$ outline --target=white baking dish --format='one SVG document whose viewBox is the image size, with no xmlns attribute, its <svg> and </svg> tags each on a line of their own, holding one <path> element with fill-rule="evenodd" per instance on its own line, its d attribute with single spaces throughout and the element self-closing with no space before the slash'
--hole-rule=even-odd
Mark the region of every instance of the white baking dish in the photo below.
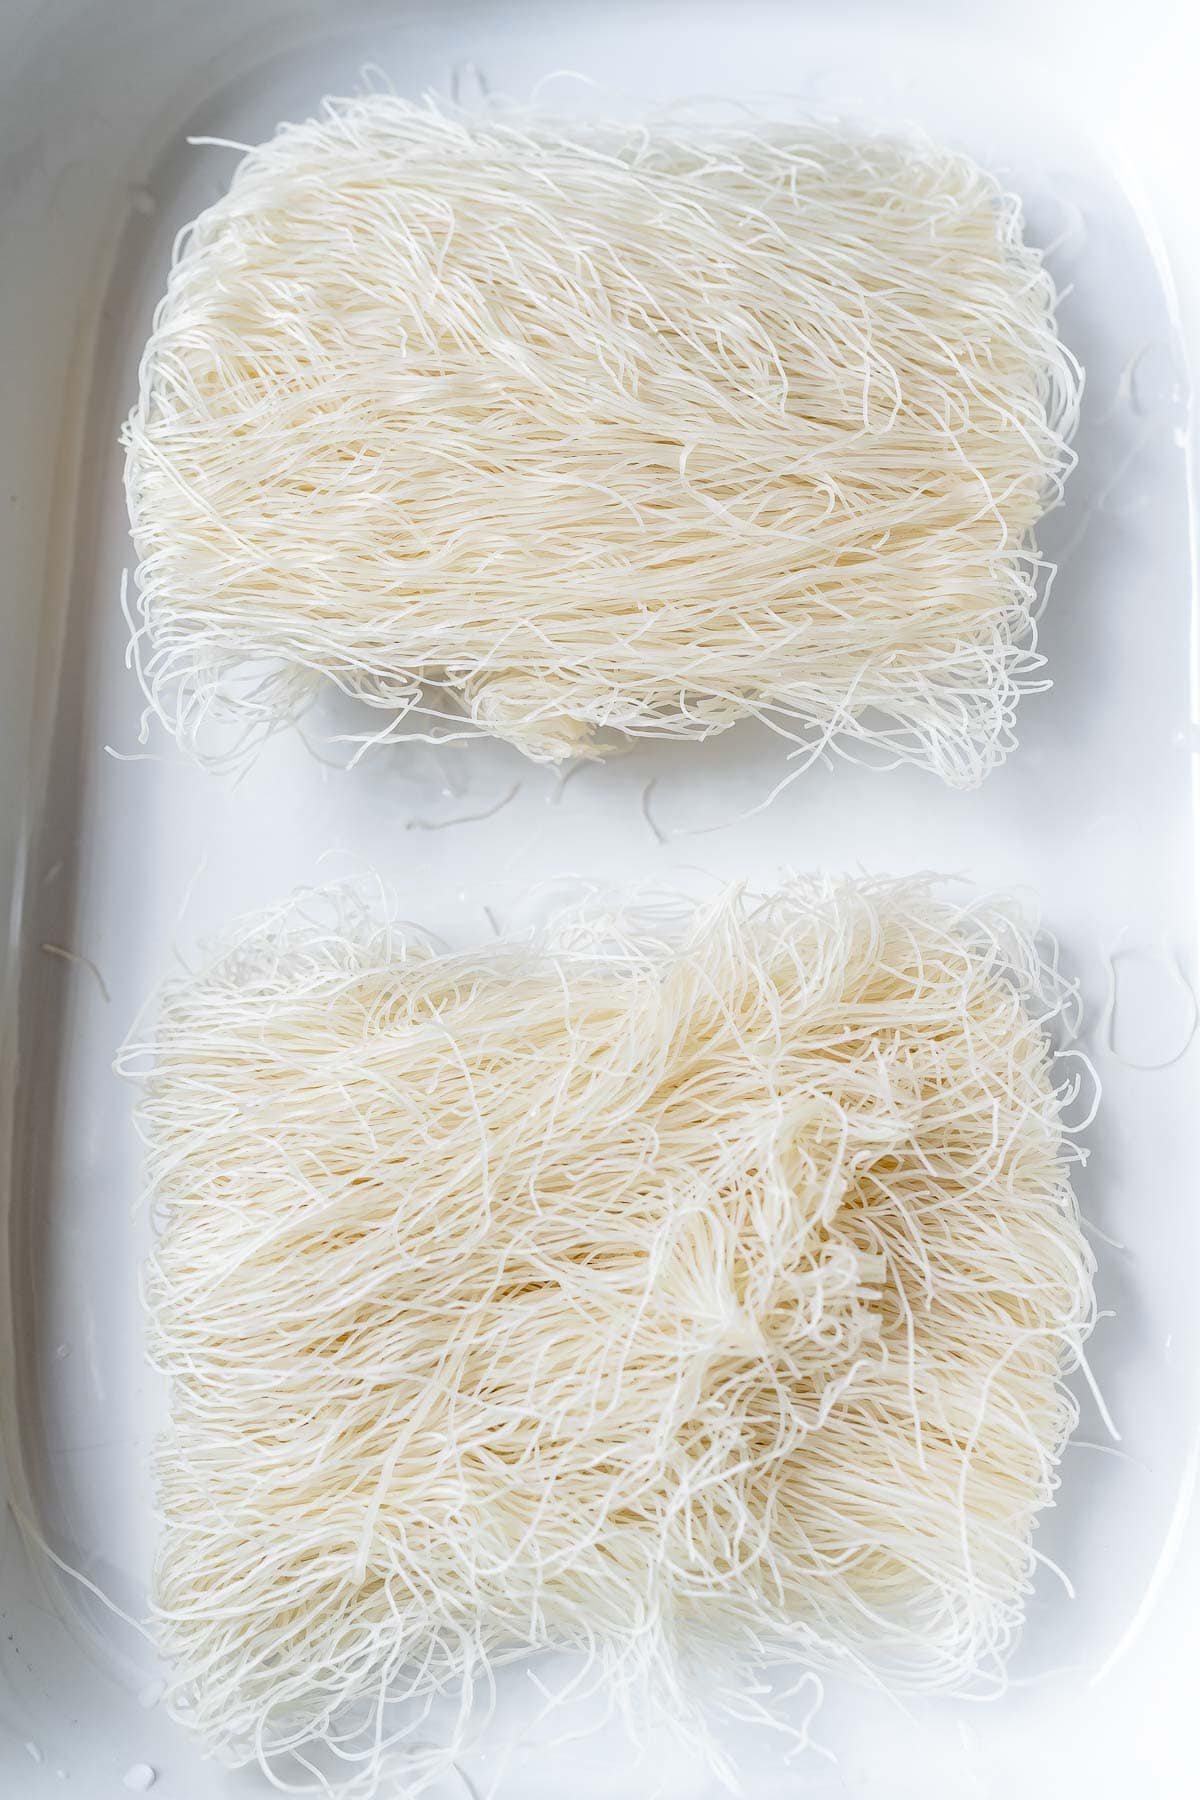
<svg viewBox="0 0 1200 1800">
<path fill-rule="evenodd" d="M 109 1068 L 119 1040 L 173 953 L 236 911 L 369 862 L 390 878 L 411 916 L 462 942 L 521 912 L 535 883 L 771 879 L 784 867 L 934 868 L 1034 894 L 1088 1000 L 1087 1047 L 1106 1088 L 1082 1199 L 1104 1242 L 1093 1367 L 1122 1435 L 1112 1446 L 1092 1401 L 1038 1546 L 1069 1572 L 1078 1598 L 1042 1579 L 1009 1695 L 995 1705 L 897 1706 L 832 1691 L 816 1735 L 834 1752 L 785 1767 L 775 1745 L 747 1738 L 741 1753 L 749 1793 L 950 1797 L 1181 1795 L 1190 1790 L 1200 1559 L 1191 1508 L 1200 1421 L 1200 1117 L 1195 1019 L 1198 706 L 1188 369 L 1200 345 L 1200 249 L 1193 222 L 1198 60 L 1187 7 L 1084 3 L 728 4 L 322 4 L 224 0 L 6 0 L 0 7 L 0 524 L 1 542 L 0 878 L 12 896 L 4 989 L 3 1206 L 8 1211 L 2 1486 L 57 1551 L 126 1610 L 142 1612 L 152 1539 L 147 1462 L 162 1398 L 142 1365 L 137 1273 L 145 1232 L 128 1098 Z M 228 180 L 230 153 L 186 147 L 189 132 L 253 140 L 355 81 L 372 62 L 404 93 L 486 81 L 519 95 L 553 69 L 572 68 L 623 94 L 779 93 L 928 125 L 1006 174 L 1069 295 L 1061 325 L 1089 370 L 1078 471 L 1045 542 L 1064 562 L 1043 626 L 1054 692 L 1024 702 L 1018 754 L 977 794 L 948 793 L 920 773 L 816 769 L 759 817 L 737 820 L 779 772 L 774 748 L 747 728 L 702 748 L 645 748 L 565 787 L 497 746 L 381 752 L 347 775 L 322 766 L 294 735 L 275 742 L 240 786 L 200 773 L 153 739 L 160 761 L 120 762 L 104 752 L 136 750 L 138 691 L 125 666 L 119 578 L 129 556 L 115 438 L 174 232 Z M 86 1588 L 47 1565 L 32 1570 L 11 1513 L 0 1523 L 0 1795 L 109 1795 L 153 1772 L 169 1800 L 260 1792 L 258 1777 L 220 1771 L 162 1713 L 151 1654 Z M 685 1762 L 621 1774 L 618 1749 L 572 1746 L 534 1759 L 502 1795 L 709 1794 L 711 1780 Z M 429 832 L 423 824 L 484 811 L 519 781 L 517 795 L 492 817 Z"/>
</svg>

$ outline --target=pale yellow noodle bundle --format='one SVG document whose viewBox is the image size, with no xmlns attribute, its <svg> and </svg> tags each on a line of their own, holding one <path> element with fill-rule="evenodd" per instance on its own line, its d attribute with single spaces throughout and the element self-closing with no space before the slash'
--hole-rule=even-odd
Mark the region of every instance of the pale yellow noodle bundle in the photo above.
<svg viewBox="0 0 1200 1800">
<path fill-rule="evenodd" d="M 235 760 L 304 708 L 325 679 L 383 713 L 370 739 L 484 729 L 544 761 L 602 754 L 611 734 L 704 737 L 754 714 L 780 731 L 799 767 L 823 748 L 917 761 L 963 787 L 977 783 L 1013 744 L 1014 703 L 1036 674 L 1037 519 L 1060 495 L 1077 414 L 1079 369 L 1055 335 L 1053 283 L 1023 238 L 1019 203 L 970 161 L 924 142 L 804 123 L 566 122 L 513 109 L 468 116 L 378 95 L 335 103 L 247 154 L 225 196 L 183 233 L 141 369 L 139 398 L 125 430 L 128 501 L 140 563 L 134 651 L 150 708 L 190 749 Z"/>
<path fill-rule="evenodd" d="M 439 1697 L 455 1701 L 457 1743 L 489 1696 L 492 1668 L 528 1647 L 573 1650 L 620 1703 L 700 1728 L 700 1694 L 743 1717 L 763 1708 L 762 1677 L 849 1668 L 921 1690 L 996 1685 L 1019 1628 L 1034 1569 L 1031 1526 L 1057 1487 L 1056 1462 L 1076 1409 L 1061 1383 L 1092 1321 L 1092 1266 L 1073 1199 L 1063 1113 L 1078 1089 L 1049 1042 L 1074 997 L 1017 923 L 941 902 L 921 883 L 810 881 L 758 903 L 736 889 L 696 912 L 674 900 L 605 921 L 560 920 L 542 940 L 444 956 L 404 937 L 350 889 L 320 893 L 247 925 L 198 973 L 168 988 L 153 1041 L 129 1054 L 145 1078 L 140 1114 L 160 1235 L 147 1282 L 156 1357 L 171 1379 L 171 1430 L 161 1456 L 157 1606 L 175 1707 L 233 1761 L 335 1742 L 343 1777 L 373 1793 L 394 1732 L 419 1771 Z"/>
</svg>

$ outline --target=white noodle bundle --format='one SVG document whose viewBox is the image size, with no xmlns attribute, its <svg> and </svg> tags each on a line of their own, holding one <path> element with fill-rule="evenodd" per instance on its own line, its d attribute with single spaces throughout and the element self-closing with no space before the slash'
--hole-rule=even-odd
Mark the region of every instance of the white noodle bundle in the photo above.
<svg viewBox="0 0 1200 1800">
<path fill-rule="evenodd" d="M 156 1354 L 171 1381 L 171 1431 L 159 1463 L 163 1532 L 155 1596 L 175 1707 L 233 1761 L 331 1741 L 371 1794 L 390 1734 L 419 1733 L 438 1697 L 455 1696 L 464 1734 L 500 1663 L 529 1647 L 578 1651 L 612 1697 L 700 1729 L 699 1691 L 748 1717 L 765 1671 L 855 1667 L 903 1687 L 946 1689 L 1000 1682 L 1034 1572 L 1031 1526 L 1057 1487 L 1056 1463 L 1076 1410 L 1061 1382 L 1092 1322 L 1092 1265 L 1072 1196 L 1063 1112 L 1079 1085 L 1057 1073 L 1046 1027 L 1074 1001 L 1017 924 L 942 903 L 921 883 L 806 881 L 760 903 L 735 890 L 693 914 L 679 901 L 596 924 L 560 922 L 545 940 L 441 956 L 408 939 L 341 888 L 249 923 L 199 974 L 169 986 L 148 1058 L 140 1115 L 160 1233 L 147 1284 Z"/>
<path fill-rule="evenodd" d="M 923 763 L 957 786 L 976 784 L 1012 747 L 1015 700 L 1035 675 L 1036 521 L 1060 497 L 1078 405 L 1079 368 L 1055 336 L 1053 283 L 1022 237 L 1020 206 L 969 160 L 917 139 L 856 134 L 814 124 L 568 123 L 517 111 L 465 116 L 376 94 L 334 103 L 246 155 L 226 195 L 183 233 L 142 364 L 139 399 L 125 430 L 128 502 L 140 561 L 134 650 L 150 709 L 190 749 L 235 760 L 306 707 L 324 679 L 385 714 L 375 739 L 484 729 L 541 761 L 602 755 L 611 735 L 705 737 L 753 714 L 779 729 L 802 765 L 826 745 Z"/>
</svg>

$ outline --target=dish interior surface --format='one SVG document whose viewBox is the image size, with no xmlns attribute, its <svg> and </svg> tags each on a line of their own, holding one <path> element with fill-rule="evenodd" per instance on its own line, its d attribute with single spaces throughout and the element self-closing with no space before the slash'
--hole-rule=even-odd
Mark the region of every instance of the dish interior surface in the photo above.
<svg viewBox="0 0 1200 1800">
<path fill-rule="evenodd" d="M 1009 1793 L 1036 1757 L 1049 1794 L 1122 1794 L 1154 1670 L 1140 1631 L 1169 1565 L 1190 1488 L 1198 1409 L 1196 1109 L 1195 731 L 1190 693 L 1192 614 L 1185 366 L 1151 231 L 1081 122 L 1066 123 L 1036 74 L 989 52 L 964 73 L 961 44 L 912 23 L 862 30 L 857 8 L 819 24 L 795 11 L 609 12 L 511 10 L 352 30 L 249 64 L 161 131 L 153 167 L 131 179 L 84 412 L 49 788 L 30 843 L 21 927 L 23 950 L 14 1240 L 21 1448 L 30 1502 L 52 1547 L 129 1613 L 143 1614 L 153 1549 L 150 1458 L 165 1399 L 144 1364 L 137 1275 L 148 1236 L 128 1090 L 110 1070 L 115 1052 L 156 982 L 209 931 L 302 885 L 378 871 L 408 917 L 458 946 L 530 923 L 556 901 L 612 890 L 774 883 L 785 869 L 939 870 L 977 890 L 1017 891 L 1035 904 L 1084 990 L 1087 1052 L 1105 1092 L 1079 1194 L 1098 1241 L 1101 1320 L 1089 1361 L 1121 1439 L 1115 1444 L 1085 1383 L 1084 1420 L 1035 1543 L 1076 1591 L 1042 1568 L 1009 1695 L 995 1705 L 911 1704 L 831 1685 L 813 1734 L 822 1747 L 785 1766 L 779 1745 L 748 1730 L 738 1749 L 749 1791 L 948 1796 Z M 368 63 L 405 95 L 432 88 L 471 103 L 483 87 L 521 97 L 556 69 L 578 70 L 600 86 L 557 77 L 544 96 L 565 108 L 637 111 L 666 99 L 716 91 L 774 113 L 799 107 L 920 125 L 973 154 L 1017 191 L 1064 295 L 1059 326 L 1087 370 L 1077 469 L 1041 543 L 1060 566 L 1040 630 L 1053 690 L 1022 702 L 1018 751 L 977 793 L 951 793 L 921 771 L 817 766 L 756 812 L 784 770 L 780 739 L 747 725 L 702 745 L 643 745 L 566 780 L 491 742 L 377 749 L 349 771 L 337 734 L 361 728 L 363 712 L 328 698 L 235 781 L 188 765 L 159 734 L 138 746 L 139 691 L 126 665 L 120 582 L 131 561 L 116 440 L 177 230 L 225 189 L 237 153 L 185 142 L 189 134 L 251 142 L 360 84 Z M 220 1771 L 162 1715 L 152 1653 L 86 1589 L 64 1578 L 57 1596 L 91 1646 L 66 1705 L 51 1676 L 61 1649 L 54 1621 L 26 1605 L 19 1642 L 0 1647 L 17 1705 L 10 1750 L 30 1793 L 58 1766 L 98 1795 L 136 1761 L 151 1764 L 172 1800 L 260 1792 L 258 1777 Z M 543 1749 L 502 1794 L 610 1793 L 624 1750 L 610 1731 L 611 1756 L 573 1745 Z M 712 1782 L 679 1748 L 629 1770 L 627 1791 L 700 1797 Z M 531 1709 L 512 1683 L 509 1716 Z"/>
</svg>

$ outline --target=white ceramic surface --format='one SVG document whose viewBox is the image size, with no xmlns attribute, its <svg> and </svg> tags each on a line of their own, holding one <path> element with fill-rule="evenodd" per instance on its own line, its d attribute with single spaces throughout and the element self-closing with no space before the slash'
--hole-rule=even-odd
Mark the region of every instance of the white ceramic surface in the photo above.
<svg viewBox="0 0 1200 1800">
<path fill-rule="evenodd" d="M 1009 1696 L 992 1706 L 891 1704 L 833 1690 L 815 1734 L 831 1753 L 784 1766 L 777 1745 L 749 1737 L 738 1747 L 749 1794 L 1100 1799 L 1188 1794 L 1200 1563 L 1192 1506 L 1200 1414 L 1196 861 L 1197 710 L 1188 365 L 1200 344 L 1200 248 L 1192 240 L 1195 48 L 1183 7 L 1059 4 L 1048 22 L 1034 5 L 848 4 L 321 5 L 0 0 L 0 331 L 7 391 L 1 409 L 0 879 L 11 892 L 0 1109 L 8 1229 L 0 1492 L 120 1607 L 141 1612 L 151 1549 L 148 1458 L 163 1398 L 143 1366 L 136 1275 L 146 1239 L 128 1094 L 110 1071 L 115 1048 L 153 984 L 204 931 L 299 884 L 375 866 L 394 884 L 409 915 L 462 943 L 525 915 L 538 883 L 772 881 L 787 867 L 934 869 L 1034 895 L 1089 1003 L 1086 1043 L 1106 1089 L 1081 1197 L 1100 1232 L 1103 1322 L 1091 1362 L 1122 1436 L 1113 1446 L 1091 1402 L 1038 1546 L 1069 1573 L 1077 1598 L 1043 1574 Z M 1060 323 L 1089 371 L 1077 474 L 1043 541 L 1062 564 L 1042 628 L 1054 691 L 1025 701 L 1016 756 L 976 794 L 951 794 L 915 771 L 813 770 L 759 817 L 739 819 L 780 773 L 778 741 L 747 727 L 702 748 L 659 746 L 577 774 L 565 788 L 500 746 L 382 751 L 348 774 L 315 761 L 295 734 L 277 740 L 237 786 L 187 766 L 156 736 L 156 760 L 134 761 L 139 704 L 116 596 L 129 553 L 115 439 L 174 234 L 229 178 L 229 152 L 186 147 L 189 132 L 254 140 L 355 82 L 372 62 L 404 93 L 477 79 L 519 95 L 553 69 L 575 69 L 630 98 L 775 92 L 881 119 L 916 120 L 978 155 L 1018 190 L 1067 296 Z M 0 1796 L 115 1796 L 135 1764 L 150 1765 L 167 1800 L 204 1800 L 266 1791 L 207 1762 L 155 1703 L 153 1660 L 138 1638 L 74 1580 L 31 1570 L 11 1513 L 0 1520 Z M 623 1771 L 613 1744 L 548 1751 L 505 1780 L 503 1797 L 709 1795 L 712 1782 L 686 1760 Z M 314 735 L 350 718 L 330 705 L 309 721 Z M 489 819 L 454 824 L 509 792 L 517 794 Z"/>
</svg>

